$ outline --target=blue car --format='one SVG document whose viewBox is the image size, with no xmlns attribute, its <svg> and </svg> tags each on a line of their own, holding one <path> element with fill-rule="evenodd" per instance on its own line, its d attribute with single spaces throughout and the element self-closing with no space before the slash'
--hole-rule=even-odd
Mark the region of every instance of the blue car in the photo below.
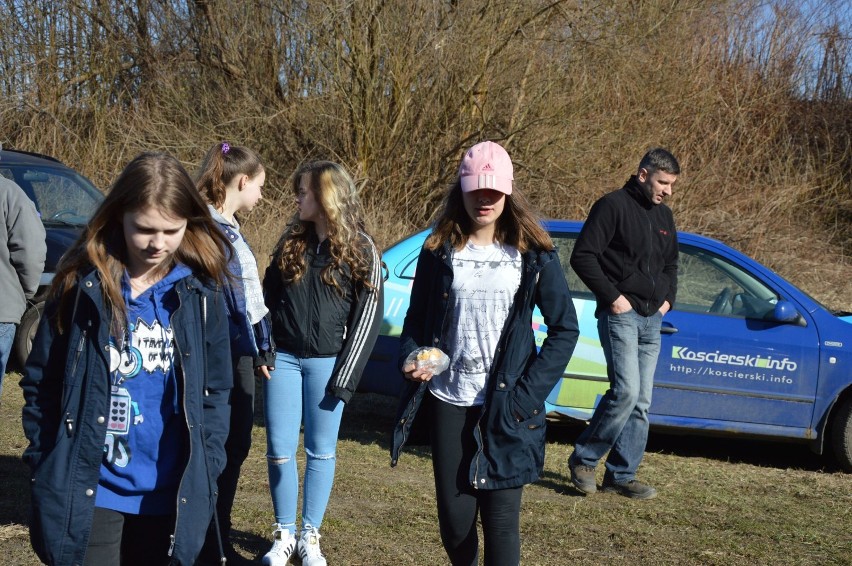
<svg viewBox="0 0 852 566">
<path fill-rule="evenodd" d="M 852 470 L 852 315 L 831 311 L 768 268 L 714 239 L 679 231 L 680 256 L 677 303 L 662 321 L 662 342 L 649 418 L 653 429 L 703 434 L 740 436 L 808 443 L 815 452 L 832 451 L 843 469 Z M 545 402 L 549 418 L 587 421 L 608 386 L 605 361 L 596 329 L 594 296 L 572 270 L 568 261 L 583 223 L 574 221 L 551 220 L 544 223 L 556 243 L 578 316 L 581 335 L 570 363 Z M 383 252 L 386 269 L 384 325 L 359 390 L 398 396 L 404 383 L 397 367 L 399 341 L 420 248 L 429 230 L 408 237 Z M 546 327 L 540 313 L 535 312 L 532 327 L 539 345 L 546 335 Z"/>
</svg>

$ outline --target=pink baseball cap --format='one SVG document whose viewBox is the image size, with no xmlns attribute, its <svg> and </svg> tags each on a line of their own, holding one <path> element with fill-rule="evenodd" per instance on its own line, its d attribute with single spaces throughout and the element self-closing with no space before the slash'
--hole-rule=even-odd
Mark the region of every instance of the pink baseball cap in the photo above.
<svg viewBox="0 0 852 566">
<path fill-rule="evenodd" d="M 512 194 L 513 166 L 511 160 L 505 149 L 496 143 L 489 141 L 484 141 L 473 146 L 466 152 L 459 169 L 459 176 L 463 193 L 483 189 L 493 189 L 508 195 Z"/>
</svg>

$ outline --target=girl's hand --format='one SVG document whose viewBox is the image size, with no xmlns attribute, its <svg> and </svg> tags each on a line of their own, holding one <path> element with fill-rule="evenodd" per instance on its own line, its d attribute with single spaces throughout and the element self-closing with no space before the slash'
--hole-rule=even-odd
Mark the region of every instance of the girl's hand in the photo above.
<svg viewBox="0 0 852 566">
<path fill-rule="evenodd" d="M 268 381 L 271 377 L 269 371 L 274 371 L 274 367 L 270 367 L 265 365 L 260 365 L 255 368 L 255 374 L 265 377 Z"/>
<path fill-rule="evenodd" d="M 428 382 L 434 376 L 428 368 L 417 369 L 415 364 L 407 364 L 403 369 L 405 379 L 416 382 Z"/>
</svg>

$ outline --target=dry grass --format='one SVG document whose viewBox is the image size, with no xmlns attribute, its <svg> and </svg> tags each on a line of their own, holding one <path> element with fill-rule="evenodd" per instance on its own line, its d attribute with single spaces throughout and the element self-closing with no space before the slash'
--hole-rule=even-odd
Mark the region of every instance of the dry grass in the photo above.
<svg viewBox="0 0 852 566">
<path fill-rule="evenodd" d="M 544 478 L 525 489 L 522 511 L 522 560 L 525 565 L 577 564 L 729 565 L 736 563 L 784 565 L 852 565 L 852 475 L 840 473 L 802 446 L 717 439 L 652 435 L 640 474 L 659 488 L 660 497 L 643 503 L 604 493 L 584 498 L 568 487 L 566 464 L 578 428 L 551 427 Z M 406 450 L 397 468 L 389 468 L 388 441 L 396 401 L 376 395 L 357 395 L 344 414 L 335 487 L 323 527 L 323 548 L 331 564 L 362 565 L 426 565 L 447 563 L 438 536 L 429 452 L 422 446 Z M 4 482 L 0 497 L 0 551 L 6 564 L 30 565 L 37 562 L 27 543 L 27 471 L 18 458 L 25 445 L 20 427 L 18 375 L 7 375 L 0 412 L 0 471 Z M 244 467 L 234 513 L 236 548 L 246 561 L 257 560 L 267 550 L 272 514 L 264 455 L 265 441 L 261 415 L 257 414 L 253 449 Z"/>
</svg>

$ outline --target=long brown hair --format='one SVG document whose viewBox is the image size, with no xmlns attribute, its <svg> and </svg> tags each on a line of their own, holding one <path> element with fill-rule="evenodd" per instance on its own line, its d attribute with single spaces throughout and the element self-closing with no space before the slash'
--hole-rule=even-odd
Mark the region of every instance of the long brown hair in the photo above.
<svg viewBox="0 0 852 566">
<path fill-rule="evenodd" d="M 224 204 L 226 196 L 226 186 L 238 175 L 246 175 L 252 179 L 265 170 L 260 158 L 256 153 L 247 147 L 231 145 L 227 142 L 220 142 L 210 148 L 204 158 L 196 178 L 196 186 L 206 201 L 218 209 Z"/>
<path fill-rule="evenodd" d="M 99 273 L 104 301 L 112 313 L 111 330 L 120 332 L 126 323 L 126 309 L 121 291 L 121 280 L 125 271 L 128 255 L 123 229 L 123 215 L 154 207 L 167 216 L 188 221 L 182 242 L 173 255 L 162 263 L 158 269 L 165 274 L 178 262 L 185 264 L 198 276 L 219 284 L 223 283 L 227 272 L 227 261 L 231 252 L 230 244 L 212 219 L 192 180 L 182 165 L 169 154 L 152 152 L 139 155 L 126 166 L 114 183 L 77 242 L 61 258 L 50 291 L 52 297 L 60 301 L 60 313 L 66 304 L 79 274 L 93 267 Z M 57 318 L 57 328 L 62 331 L 63 322 Z"/>
<path fill-rule="evenodd" d="M 551 251 L 555 247 L 549 234 L 542 226 L 539 218 L 528 201 L 515 186 L 511 195 L 505 195 L 504 210 L 495 223 L 495 240 L 501 243 L 510 245 L 522 252 L 532 249 Z M 463 198 L 460 179 L 456 179 L 445 197 L 442 209 L 434 225 L 432 233 L 428 237 L 424 244 L 427 249 L 437 250 L 445 241 L 449 241 L 453 248 L 460 249 L 468 242 L 472 221 L 464 207 Z"/>
<path fill-rule="evenodd" d="M 353 281 L 372 289 L 373 285 L 370 281 L 372 255 L 365 246 L 364 236 L 368 237 L 362 217 L 360 201 L 356 187 L 351 177 L 341 165 L 327 161 L 317 161 L 304 164 L 294 173 L 291 181 L 293 193 L 298 196 L 302 176 L 308 175 L 310 190 L 326 216 L 331 262 L 322 270 L 321 277 L 324 283 L 342 291 L 335 274 L 343 274 L 346 266 Z M 299 282 L 307 270 L 305 252 L 309 235 L 315 232 L 314 222 L 301 222 L 297 211 L 286 227 L 273 252 L 273 260 L 277 263 L 285 283 Z"/>
</svg>

